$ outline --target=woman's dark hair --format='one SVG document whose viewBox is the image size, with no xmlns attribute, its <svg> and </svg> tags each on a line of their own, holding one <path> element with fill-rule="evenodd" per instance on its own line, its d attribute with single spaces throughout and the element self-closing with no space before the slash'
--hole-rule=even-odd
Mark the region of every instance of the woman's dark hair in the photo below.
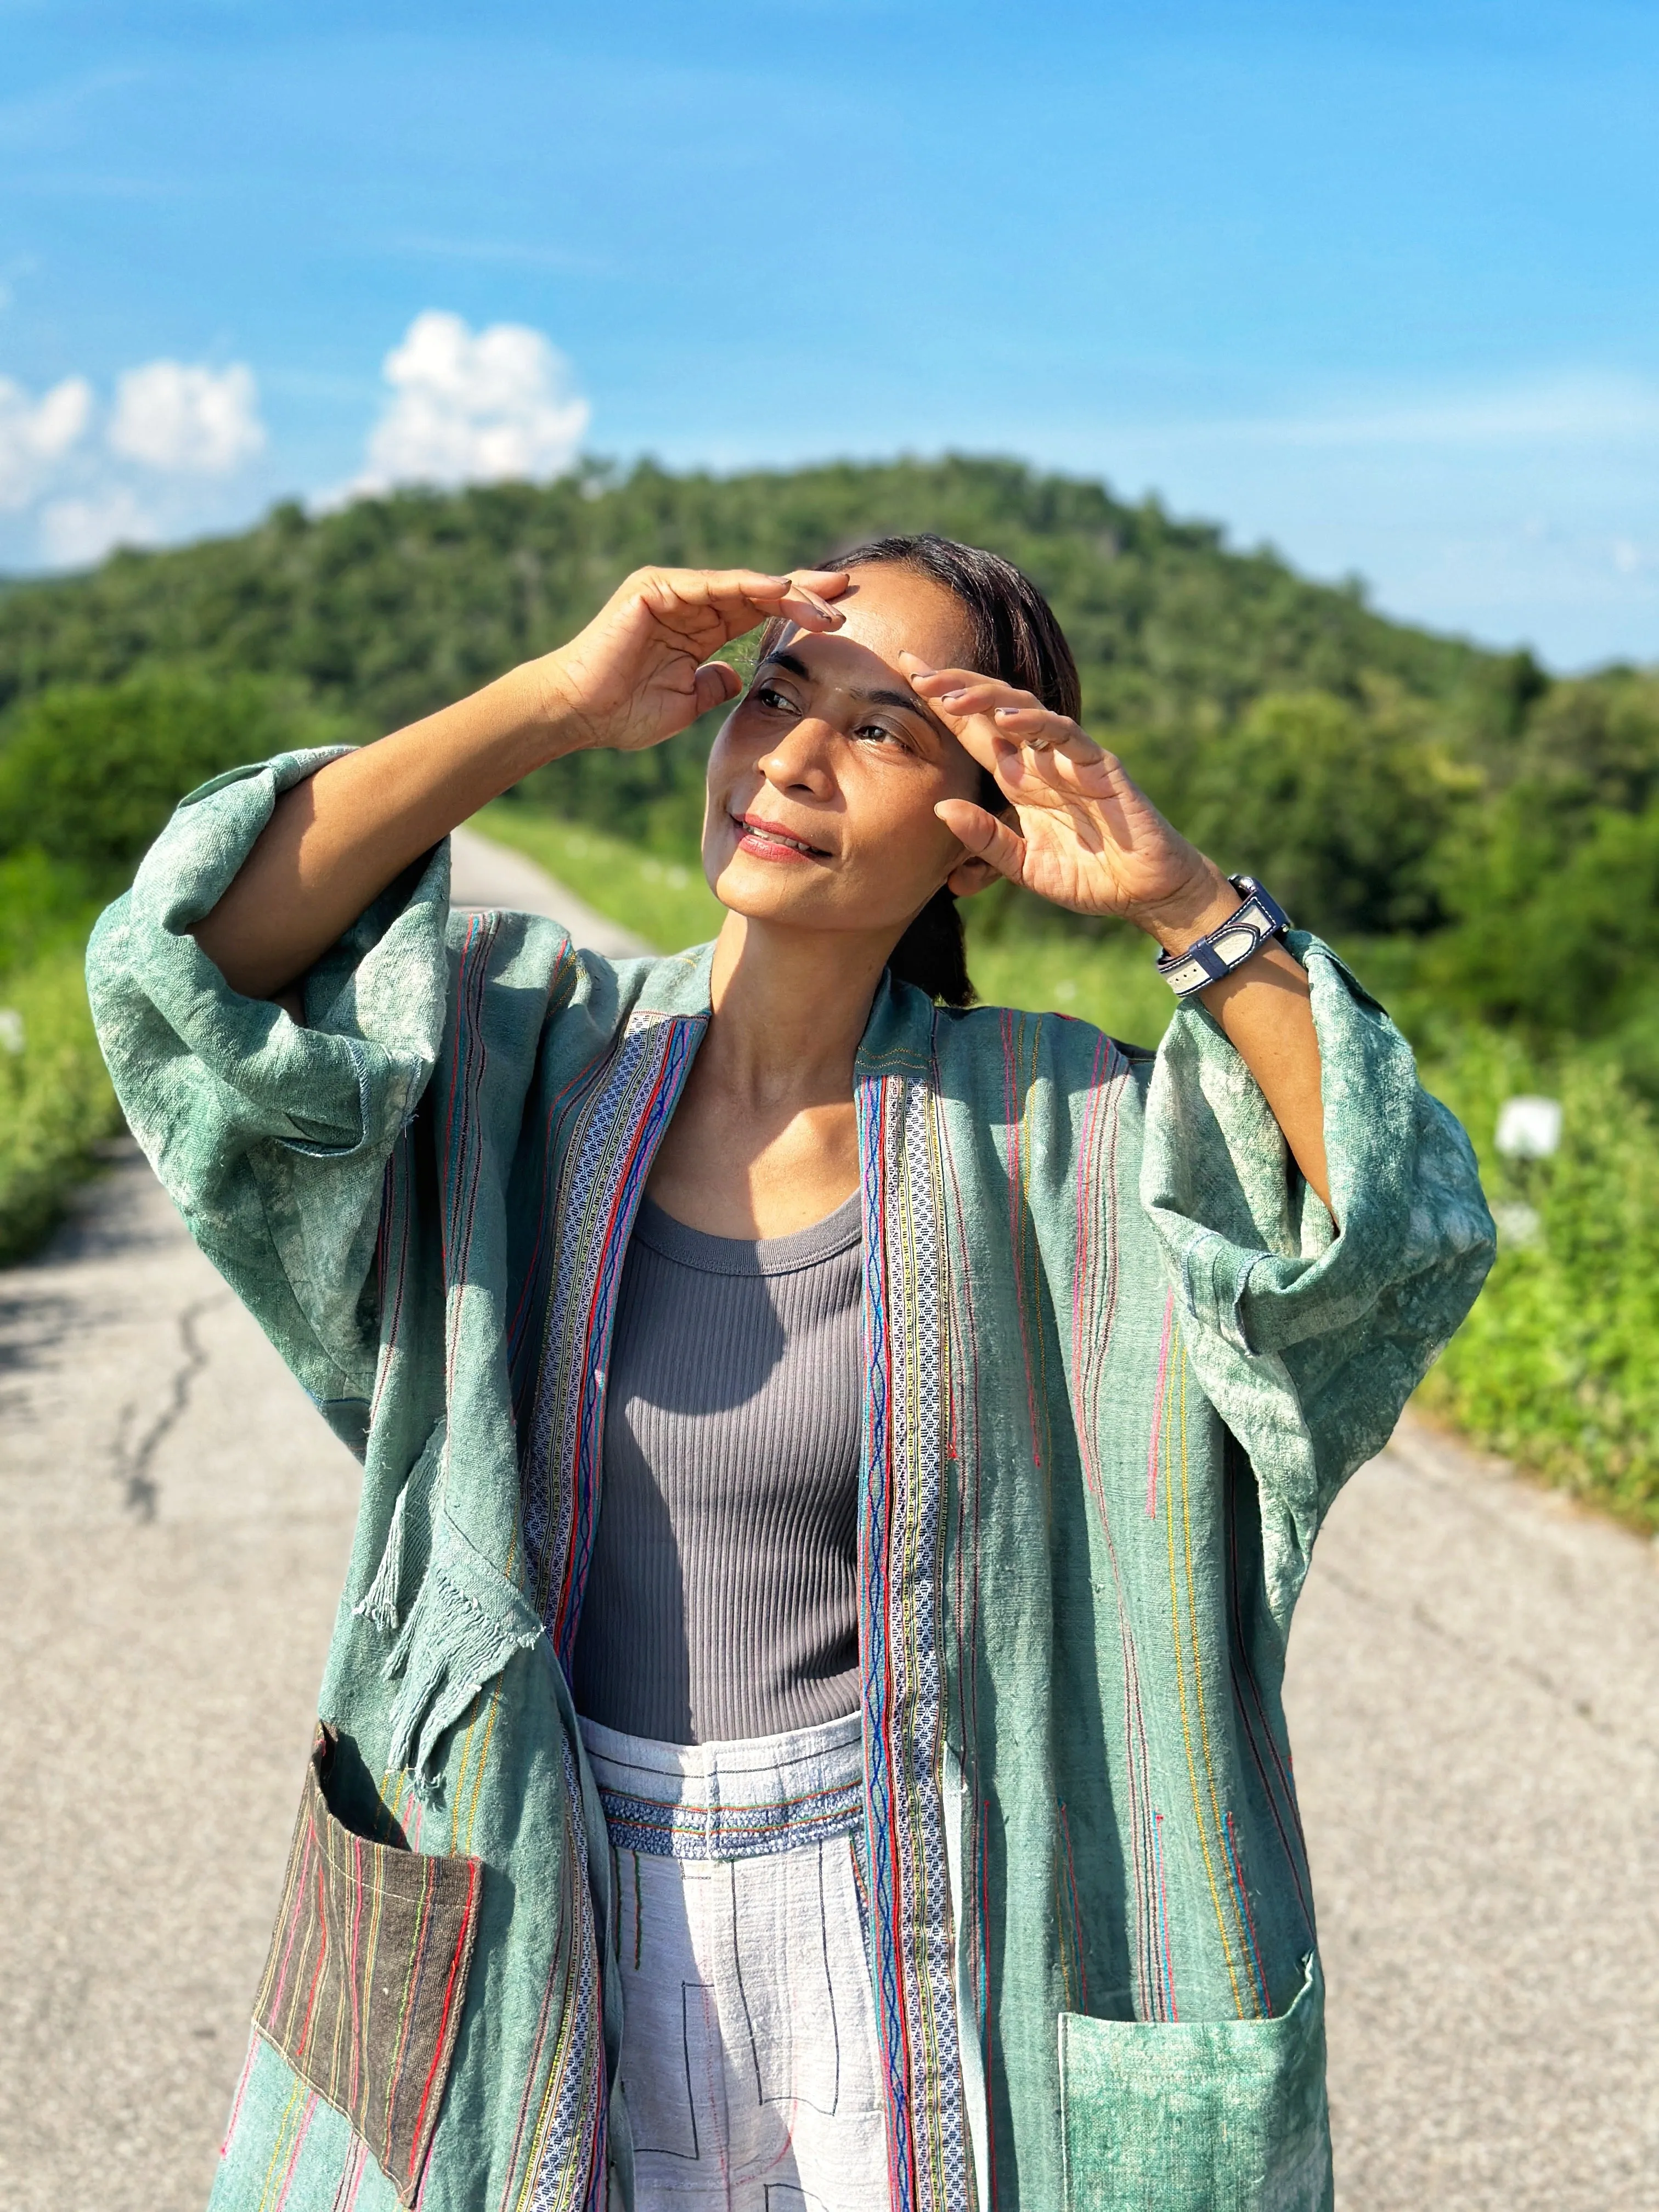
<svg viewBox="0 0 1659 2212">
<path fill-rule="evenodd" d="M 932 580 L 952 595 L 967 617 L 970 639 L 969 660 L 976 671 L 1033 693 L 1046 708 L 1074 720 L 1081 714 L 1080 684 L 1074 659 L 1056 618 L 1042 595 L 1021 571 L 995 554 L 931 533 L 880 538 L 836 554 L 819 565 L 830 569 L 893 565 Z M 967 1006 L 975 995 L 967 969 L 963 927 L 954 894 L 942 885 L 907 929 L 889 958 L 891 973 L 948 1006 Z M 993 777 L 982 769 L 976 799 L 990 811 L 1000 811 L 1006 802 Z M 760 643 L 762 659 L 773 648 L 784 624 L 769 625 Z"/>
</svg>

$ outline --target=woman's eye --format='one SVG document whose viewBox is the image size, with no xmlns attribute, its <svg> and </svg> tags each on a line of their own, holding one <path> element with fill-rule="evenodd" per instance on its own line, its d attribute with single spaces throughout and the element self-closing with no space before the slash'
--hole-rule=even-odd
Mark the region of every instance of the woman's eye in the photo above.
<svg viewBox="0 0 1659 2212">
<path fill-rule="evenodd" d="M 763 705 L 775 711 L 793 711 L 793 702 L 773 685 L 763 684 L 756 687 L 752 696 Z"/>
<path fill-rule="evenodd" d="M 860 727 L 855 733 L 861 739 L 876 740 L 902 748 L 908 742 L 902 732 L 888 726 L 878 724 L 866 724 Z"/>
</svg>

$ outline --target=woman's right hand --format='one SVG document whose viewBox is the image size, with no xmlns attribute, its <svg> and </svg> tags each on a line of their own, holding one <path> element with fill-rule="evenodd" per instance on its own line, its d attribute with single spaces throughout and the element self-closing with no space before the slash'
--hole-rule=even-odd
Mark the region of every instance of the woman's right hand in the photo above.
<svg viewBox="0 0 1659 2212">
<path fill-rule="evenodd" d="M 639 750 L 662 741 L 740 690 L 736 672 L 708 656 L 759 623 L 780 614 L 814 632 L 839 629 L 843 618 L 829 603 L 847 588 L 845 572 L 803 571 L 786 577 L 750 572 L 645 569 L 630 578 L 572 643 L 543 659 L 521 665 L 475 694 L 375 743 L 333 760 L 283 794 L 245 865 L 213 910 L 193 927 L 198 943 L 234 990 L 252 997 L 273 995 L 301 976 L 398 874 L 472 813 L 551 758 L 586 746 Z"/>
<path fill-rule="evenodd" d="M 644 568 L 628 578 L 588 625 L 569 643 L 533 665 L 544 686 L 547 720 L 560 732 L 560 750 L 641 750 L 654 746 L 739 694 L 742 681 L 728 665 L 710 659 L 720 648 L 763 623 L 781 615 L 804 629 L 818 632 L 838 629 L 844 617 L 830 603 L 848 587 L 847 571 L 801 570 L 788 575 L 767 575 L 755 571 Z"/>
</svg>

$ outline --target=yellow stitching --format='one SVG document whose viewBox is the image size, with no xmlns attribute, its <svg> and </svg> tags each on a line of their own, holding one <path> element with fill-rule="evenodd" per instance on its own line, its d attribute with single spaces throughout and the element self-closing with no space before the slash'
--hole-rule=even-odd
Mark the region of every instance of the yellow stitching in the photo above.
<svg viewBox="0 0 1659 2212">
<path fill-rule="evenodd" d="M 1168 1413 L 1164 1430 L 1166 1516 L 1172 1626 L 1183 1735 L 1198 1833 L 1237 2010 L 1242 2019 L 1243 2014 L 1228 1934 L 1203 1816 L 1192 1742 L 1179 1618 L 1179 1595 L 1176 1561 L 1173 1486 L 1168 1477 Z M 1184 1462 L 1185 1437 L 1183 1420 L 1182 1449 Z"/>
<path fill-rule="evenodd" d="M 504 1676 L 496 1676 L 492 1686 L 489 1719 L 476 1767 L 471 1800 L 469 1808 L 465 1844 L 463 1848 L 465 1856 L 471 1856 L 473 1834 L 483 1779 L 489 1758 L 494 1729 L 499 1713 Z"/>
<path fill-rule="evenodd" d="M 1182 1433 L 1182 1483 L 1188 1604 L 1196 1696 L 1205 1765 L 1218 1844 L 1225 1851 L 1226 1840 L 1215 1782 L 1212 1756 L 1210 1746 L 1196 1615 L 1188 1491 L 1186 1431 L 1186 1398 L 1188 1363 L 1183 1348 L 1180 1379 Z M 1243 1948 L 1244 1933 L 1236 1893 L 1230 1887 L 1229 1893 L 1233 1899 L 1236 1930 Z M 1235 1979 L 1236 1999 L 1239 1985 Z"/>
<path fill-rule="evenodd" d="M 296 2075 L 275 2134 L 270 2158 L 262 2186 L 259 2202 L 259 2212 L 264 2212 L 277 2164 L 283 2154 L 283 2145 L 291 2115 L 305 2086 Z"/>
</svg>

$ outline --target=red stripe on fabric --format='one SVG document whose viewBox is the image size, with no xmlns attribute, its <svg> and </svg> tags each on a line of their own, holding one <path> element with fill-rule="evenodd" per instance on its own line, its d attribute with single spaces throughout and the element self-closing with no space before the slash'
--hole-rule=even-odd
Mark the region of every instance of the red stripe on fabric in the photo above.
<svg viewBox="0 0 1659 2212">
<path fill-rule="evenodd" d="M 258 2036 L 251 2038 L 246 2056 L 238 2083 L 225 2135 L 219 2148 L 221 2158 L 228 2154 L 235 2133 L 246 2088 L 256 2058 L 258 2047 Z"/>
<path fill-rule="evenodd" d="M 361 1928 L 363 1905 L 362 1839 L 354 1834 L 351 1838 L 353 1854 L 354 1902 L 348 1980 L 351 1996 L 352 2020 L 352 2046 L 347 2101 L 349 2108 L 355 2115 L 359 2083 L 359 2058 L 362 2039 L 361 1978 Z"/>
<path fill-rule="evenodd" d="M 586 1407 L 593 1382 L 591 1357 L 597 1311 L 603 1293 L 604 1268 L 595 1274 L 582 1332 L 582 1365 L 574 1431 L 576 1462 L 568 1469 L 572 1502 L 568 1536 L 557 1604 L 553 1614 L 555 1650 L 562 1651 L 581 1536 L 582 1501 L 580 1485 L 580 1458 L 586 1426 Z M 664 1050 L 656 1079 L 642 1108 L 635 1116 L 631 1143 L 617 1180 L 611 1208 L 599 1241 L 599 1250 L 605 1250 L 615 1231 L 618 1206 L 623 1203 L 647 1127 L 666 1083 L 672 1050 Z"/>
<path fill-rule="evenodd" d="M 404 2003 L 398 2049 L 388 2069 L 385 2124 L 385 2142 L 389 2155 L 397 2093 L 413 2026 L 435 1886 L 429 1856 L 420 1860 L 422 1891 L 417 1923 L 408 1956 L 404 1985 Z"/>
<path fill-rule="evenodd" d="M 455 1987 L 471 1926 L 477 1882 L 477 1863 L 469 1861 L 467 1899 L 448 1974 L 433 2057 L 415 2118 L 410 2171 L 411 2180 L 419 2154 L 425 2113 L 446 2045 L 447 2030 L 453 2001 Z"/>
<path fill-rule="evenodd" d="M 884 1578 L 886 1616 L 883 1639 L 885 1692 L 882 1734 L 886 1753 L 888 1820 L 893 1847 L 889 1855 L 892 1887 L 890 1918 L 897 1969 L 893 1978 L 896 2005 L 897 2042 L 903 2057 L 902 2106 L 894 2116 L 895 2151 L 898 2152 L 908 2203 L 915 2203 L 916 2175 L 912 2081 L 913 2067 L 905 1996 L 904 1892 L 898 1841 L 901 1832 L 896 1784 L 895 1743 L 892 1730 L 895 1707 L 892 1658 L 895 1626 L 892 1566 L 892 1525 L 894 1510 L 893 1417 L 893 1336 L 890 1312 L 884 1335 L 887 1425 L 884 1446 L 884 1519 L 881 1549 L 888 1568 Z M 884 1238 L 888 1212 L 885 1198 L 886 1164 L 884 1152 L 882 1163 Z M 883 1277 L 884 1293 L 889 1278 L 884 1247 Z"/>
<path fill-rule="evenodd" d="M 314 1828 L 308 1826 L 307 1832 L 307 1851 L 295 1889 L 295 1900 L 289 1920 L 288 1939 L 270 2005 L 273 2020 L 280 2014 L 295 1943 L 298 1936 L 303 1917 L 302 1899 L 308 1877 L 310 1858 L 319 1849 Z"/>
<path fill-rule="evenodd" d="M 291 2154 L 281 2195 L 274 2212 L 283 2212 L 298 2171 L 300 2159 L 315 2116 L 319 2100 L 314 2094 L 307 2102 L 302 2123 Z"/>
<path fill-rule="evenodd" d="M 295 2045 L 295 2056 L 303 2057 L 307 2049 L 312 2021 L 327 1955 L 326 1895 L 322 1868 L 319 1863 L 317 1873 L 319 1945 L 317 1960 L 308 1998 L 304 2022 Z"/>
</svg>

